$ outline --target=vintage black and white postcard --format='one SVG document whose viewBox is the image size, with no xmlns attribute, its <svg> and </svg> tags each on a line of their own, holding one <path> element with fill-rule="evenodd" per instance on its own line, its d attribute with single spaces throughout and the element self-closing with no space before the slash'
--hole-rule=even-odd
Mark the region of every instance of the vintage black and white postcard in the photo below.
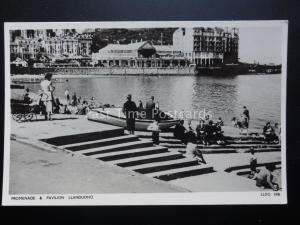
<svg viewBox="0 0 300 225">
<path fill-rule="evenodd" d="M 218 204 L 287 204 L 286 169 L 286 137 L 287 21 L 229 21 L 209 22 L 193 21 L 141 22 L 68 22 L 42 23 L 34 22 L 5 23 L 5 133 L 3 191 L 3 205 L 195 205 Z"/>
</svg>

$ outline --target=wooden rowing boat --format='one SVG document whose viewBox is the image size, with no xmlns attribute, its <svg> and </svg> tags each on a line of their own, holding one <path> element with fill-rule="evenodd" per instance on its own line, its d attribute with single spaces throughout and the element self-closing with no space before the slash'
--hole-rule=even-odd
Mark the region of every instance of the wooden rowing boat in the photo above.
<svg viewBox="0 0 300 225">
<path fill-rule="evenodd" d="M 121 108 L 115 107 L 117 108 L 99 108 L 90 110 L 87 115 L 88 120 L 104 123 L 113 125 L 121 127 L 126 127 L 126 119 L 124 113 L 122 112 L 122 108 Z M 177 124 L 179 121 L 178 119 L 174 119 L 170 114 L 164 113 L 167 115 L 166 118 L 160 120 L 159 125 L 160 130 L 164 130 L 173 126 Z M 135 130 L 142 131 L 146 131 L 150 124 L 151 124 L 155 121 L 151 119 L 148 119 L 136 118 L 135 123 Z"/>
</svg>

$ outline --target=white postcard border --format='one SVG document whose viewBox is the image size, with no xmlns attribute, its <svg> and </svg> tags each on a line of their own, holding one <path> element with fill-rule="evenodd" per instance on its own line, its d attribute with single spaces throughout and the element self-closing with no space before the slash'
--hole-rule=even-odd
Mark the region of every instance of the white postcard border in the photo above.
<svg viewBox="0 0 300 225">
<path fill-rule="evenodd" d="M 286 106 L 287 72 L 287 52 L 288 30 L 288 21 L 284 20 L 277 20 L 273 21 L 136 21 L 116 22 L 112 21 L 108 22 L 18 22 L 14 23 L 10 22 L 4 24 L 5 60 L 5 119 L 4 142 L 3 188 L 2 201 L 2 205 L 213 205 L 244 204 L 287 204 L 287 198 L 286 161 Z M 175 193 L 111 194 L 70 194 L 18 195 L 9 195 L 10 143 L 10 81 L 9 30 L 20 29 L 66 29 L 66 27 L 73 29 L 88 28 L 138 28 L 181 27 L 193 27 L 199 26 L 208 27 L 212 26 L 233 27 L 282 27 L 283 36 L 282 45 L 282 64 L 281 87 L 281 109 L 282 139 L 281 153 L 282 165 L 282 190 L 279 192 L 268 191 L 246 192 L 221 192 Z M 58 199 L 46 200 L 47 196 L 63 196 L 65 199 Z M 33 198 L 36 200 L 21 200 L 25 198 Z M 90 195 L 89 199 L 77 199 L 84 198 Z M 275 194 L 280 192 L 280 196 Z"/>
</svg>

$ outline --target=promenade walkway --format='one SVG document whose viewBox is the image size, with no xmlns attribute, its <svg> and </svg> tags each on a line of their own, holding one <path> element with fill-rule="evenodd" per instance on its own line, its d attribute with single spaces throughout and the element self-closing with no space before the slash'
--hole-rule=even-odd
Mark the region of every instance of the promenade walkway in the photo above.
<svg viewBox="0 0 300 225">
<path fill-rule="evenodd" d="M 236 171 L 247 170 L 249 155 L 248 150 L 250 145 L 255 145 L 259 160 L 262 165 L 276 162 L 280 165 L 280 146 L 272 146 L 264 145 L 260 136 L 247 137 L 239 135 L 237 129 L 225 127 L 225 135 L 231 135 L 231 142 L 227 147 L 213 146 L 206 147 L 199 145 L 208 164 L 203 164 L 193 159 L 189 159 L 182 155 L 183 145 L 173 138 L 171 133 L 161 133 L 161 145 L 155 146 L 150 139 L 150 132 L 137 132 L 136 136 L 124 134 L 124 130 L 118 127 L 89 121 L 84 116 L 64 115 L 55 115 L 53 121 L 38 120 L 30 122 L 19 123 L 11 121 L 11 138 L 23 143 L 27 144 L 26 151 L 20 152 L 20 143 L 12 142 L 11 149 L 11 174 L 14 178 L 11 184 L 11 191 L 17 194 L 24 177 L 29 176 L 30 172 L 36 171 L 50 180 L 63 183 L 64 179 L 68 183 L 61 189 L 53 188 L 54 191 L 69 191 L 82 193 L 85 189 L 80 187 L 83 180 L 88 179 L 90 188 L 85 188 L 93 193 L 122 192 L 147 192 L 151 187 L 149 183 L 153 182 L 153 192 L 202 191 L 249 191 L 258 190 L 253 181 L 238 175 Z M 114 183 L 122 183 L 127 177 L 134 178 L 133 183 L 126 183 L 118 188 L 108 188 Z M 29 186 L 26 190 L 36 190 L 30 182 L 25 182 Z M 44 159 L 52 156 L 53 162 Z M 232 167 L 238 167 L 226 172 L 226 170 Z M 45 187 L 40 190 L 52 191 Z M 39 156 L 35 161 L 30 159 Z M 23 173 L 27 176 L 18 176 Z M 74 187 L 70 186 L 73 181 Z M 58 176 L 57 171 L 62 174 Z M 81 170 L 81 166 L 86 169 Z"/>
</svg>

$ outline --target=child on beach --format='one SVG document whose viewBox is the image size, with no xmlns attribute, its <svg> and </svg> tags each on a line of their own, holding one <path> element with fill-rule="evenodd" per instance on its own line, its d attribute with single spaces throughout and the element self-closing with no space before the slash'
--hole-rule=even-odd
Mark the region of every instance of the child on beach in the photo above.
<svg viewBox="0 0 300 225">
<path fill-rule="evenodd" d="M 160 130 L 158 121 L 155 121 L 151 124 L 150 124 L 148 128 L 147 129 L 147 130 L 152 131 L 152 140 L 154 144 L 159 145 L 159 132 L 162 130 Z"/>
<path fill-rule="evenodd" d="M 253 178 L 255 174 L 257 171 L 256 172 L 257 162 L 257 158 L 255 154 L 254 147 L 251 147 L 250 150 L 250 173 L 249 178 Z"/>
</svg>

